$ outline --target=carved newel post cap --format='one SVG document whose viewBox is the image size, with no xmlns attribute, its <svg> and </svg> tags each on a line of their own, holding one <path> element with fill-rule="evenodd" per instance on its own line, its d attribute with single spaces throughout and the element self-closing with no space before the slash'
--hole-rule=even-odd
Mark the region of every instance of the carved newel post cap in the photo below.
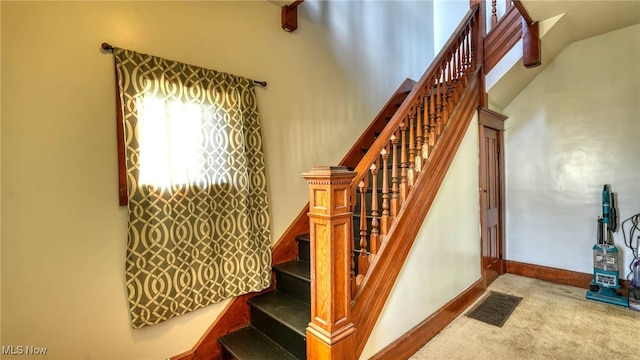
<svg viewBox="0 0 640 360">
<path fill-rule="evenodd" d="M 311 171 L 301 174 L 307 180 L 315 178 L 348 178 L 350 179 L 356 176 L 356 173 L 348 170 L 345 166 L 313 166 Z"/>
</svg>

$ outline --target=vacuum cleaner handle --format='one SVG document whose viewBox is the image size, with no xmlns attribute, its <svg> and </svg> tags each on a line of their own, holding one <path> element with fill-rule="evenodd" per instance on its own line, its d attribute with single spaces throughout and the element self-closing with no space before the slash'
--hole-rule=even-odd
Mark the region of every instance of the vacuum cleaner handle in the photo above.
<svg viewBox="0 0 640 360">
<path fill-rule="evenodd" d="M 609 228 L 611 232 L 616 232 L 617 230 L 617 212 L 615 200 L 615 193 L 611 192 L 611 196 L 610 205 L 611 203 L 610 211 L 610 215 Z"/>
<path fill-rule="evenodd" d="M 598 217 L 597 220 L 597 244 L 604 244 L 603 231 L 603 219 L 600 217 Z"/>
</svg>

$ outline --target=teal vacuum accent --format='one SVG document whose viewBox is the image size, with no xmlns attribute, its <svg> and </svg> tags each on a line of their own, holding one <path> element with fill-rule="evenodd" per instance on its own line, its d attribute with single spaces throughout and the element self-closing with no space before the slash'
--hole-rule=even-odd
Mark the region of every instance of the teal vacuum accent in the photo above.
<svg viewBox="0 0 640 360">
<path fill-rule="evenodd" d="M 612 234 L 617 228 L 617 212 L 615 208 L 615 196 L 610 191 L 609 185 L 604 185 L 602 206 L 603 210 L 603 217 L 598 219 L 597 243 L 592 248 L 593 252 L 594 276 L 588 291 L 586 293 L 586 298 L 589 299 L 626 307 L 629 305 L 627 297 L 619 295 L 617 291 L 620 287 L 619 278 L 618 255 L 618 249 L 613 243 Z"/>
</svg>

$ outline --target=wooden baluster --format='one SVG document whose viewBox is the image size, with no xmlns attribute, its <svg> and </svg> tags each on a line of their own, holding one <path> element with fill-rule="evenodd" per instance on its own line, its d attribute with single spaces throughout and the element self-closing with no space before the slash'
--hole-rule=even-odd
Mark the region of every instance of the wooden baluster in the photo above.
<svg viewBox="0 0 640 360">
<path fill-rule="evenodd" d="M 462 85 L 461 83 L 462 88 L 461 93 L 466 88 L 468 79 L 467 74 L 468 68 L 467 70 L 466 63 L 467 52 L 466 43 L 466 38 L 464 35 L 460 40 L 460 46 L 459 44 L 461 55 L 461 62 L 460 67 L 461 65 L 462 79 Z"/>
<path fill-rule="evenodd" d="M 452 91 L 455 104 L 459 100 L 458 85 L 460 81 L 459 72 L 457 66 L 456 57 L 457 49 L 453 47 L 451 55 L 451 62 L 452 72 L 454 76 L 453 80 L 453 84 Z"/>
<path fill-rule="evenodd" d="M 436 139 L 439 139 L 442 131 L 442 93 L 441 88 L 442 84 L 441 79 L 441 74 L 437 73 L 436 78 L 437 83 L 435 92 L 436 94 Z"/>
<path fill-rule="evenodd" d="M 463 76 L 462 88 L 463 90 L 466 86 L 467 82 L 467 78 L 466 57 L 466 52 L 467 52 L 465 39 L 467 38 L 463 36 L 460 40 L 459 47 L 460 47 L 461 57 L 461 69 Z"/>
<path fill-rule="evenodd" d="M 429 99 L 430 97 L 429 105 L 430 103 L 429 118 L 429 152 L 431 153 L 435 144 L 435 123 L 436 125 L 435 100 L 436 96 L 435 92 L 434 83 L 433 79 L 428 83 L 431 85 L 430 94 Z"/>
<path fill-rule="evenodd" d="M 425 161 L 428 159 L 430 150 L 429 145 L 430 132 L 429 127 L 429 115 L 428 113 L 430 93 L 427 91 L 423 99 L 423 149 L 422 156 Z"/>
<path fill-rule="evenodd" d="M 454 107 L 452 92 L 452 79 L 451 74 L 452 74 L 450 62 L 448 60 L 445 65 L 445 72 L 448 80 L 447 81 L 447 86 L 445 92 L 447 111 L 447 112 L 449 116 L 452 112 Z"/>
<path fill-rule="evenodd" d="M 309 210 L 311 257 L 310 271 L 311 283 L 311 311 L 310 322 L 306 330 L 306 339 L 308 360 L 355 360 L 356 348 L 355 329 L 351 313 L 352 287 L 348 275 L 352 256 L 348 253 L 351 249 L 352 215 L 350 208 L 350 183 L 357 174 L 342 167 L 326 167 L 315 167 L 308 173 L 302 174 L 309 184 Z"/>
<path fill-rule="evenodd" d="M 390 207 L 391 212 L 390 216 L 392 221 L 397 217 L 399 210 L 399 191 L 398 174 L 397 153 L 397 149 L 398 139 L 395 131 L 390 138 L 392 147 L 391 146 L 392 166 L 392 191 Z"/>
<path fill-rule="evenodd" d="M 360 240 L 359 244 L 360 246 L 358 258 L 358 273 L 356 277 L 356 285 L 359 285 L 364 275 L 368 269 L 369 264 L 367 250 L 367 232 L 366 209 L 366 188 L 364 180 L 361 180 L 358 186 L 360 193 Z"/>
<path fill-rule="evenodd" d="M 355 296 L 357 291 L 357 278 L 356 263 L 358 255 L 356 255 L 355 243 L 355 239 L 351 238 L 349 242 L 349 247 L 350 269 L 350 273 L 349 275 L 350 283 L 351 296 L 352 300 Z M 353 213 L 356 207 L 357 188 L 353 188 L 350 193 L 351 196 L 350 201 L 350 211 Z M 351 226 L 354 227 L 353 216 L 351 222 Z"/>
<path fill-rule="evenodd" d="M 407 193 L 407 168 L 406 145 L 406 122 L 402 121 L 400 125 L 401 140 L 399 148 L 401 157 L 400 164 L 401 168 L 400 185 L 400 205 L 402 205 L 406 199 Z"/>
<path fill-rule="evenodd" d="M 373 256 L 376 254 L 379 247 L 379 231 L 378 214 L 379 216 L 378 207 L 377 178 L 378 172 L 379 160 L 378 158 L 370 167 L 372 179 L 371 184 L 372 193 L 371 208 L 371 216 L 372 218 L 371 223 L 370 242 L 369 240 L 370 248 L 370 252 Z M 364 271 L 363 274 L 367 274 Z"/>
<path fill-rule="evenodd" d="M 497 23 L 497 0 L 492 0 L 491 3 L 491 28 L 494 28 Z"/>
<path fill-rule="evenodd" d="M 470 75 L 472 75 L 476 68 L 475 60 L 475 56 L 473 46 L 472 35 L 473 37 L 473 20 L 468 27 L 467 38 L 468 47 L 470 63 Z"/>
<path fill-rule="evenodd" d="M 461 93 L 462 93 L 467 83 L 467 70 L 465 65 L 466 51 L 465 41 L 465 37 L 464 36 L 460 38 L 459 46 L 460 50 L 461 61 L 460 65 L 461 67 L 461 71 L 463 75 L 463 82 L 461 88 Z"/>
<path fill-rule="evenodd" d="M 381 191 L 382 195 L 382 212 L 380 222 L 380 234 L 384 242 L 384 236 L 387 234 L 389 225 L 389 203 L 388 164 L 388 158 L 389 154 L 388 152 L 389 142 L 384 148 L 383 148 L 381 152 L 382 162 L 382 187 Z"/>
<path fill-rule="evenodd" d="M 450 75 L 451 83 L 447 91 L 448 91 L 450 97 L 451 97 L 454 104 L 458 104 L 457 103 L 459 99 L 456 92 L 455 91 L 457 80 L 455 77 L 455 66 L 454 55 L 453 51 L 450 55 L 450 59 L 448 63 Z"/>
<path fill-rule="evenodd" d="M 423 151 L 422 148 L 423 137 L 422 132 L 421 120 L 423 113 L 422 109 L 423 99 L 424 95 L 420 95 L 419 100 L 419 104 L 416 108 L 416 152 L 417 156 L 415 158 L 415 169 L 416 173 L 421 172 L 422 166 Z"/>
<path fill-rule="evenodd" d="M 460 46 L 459 46 L 455 48 L 456 70 L 457 75 L 458 73 L 458 80 L 456 84 L 456 90 L 455 90 L 458 95 L 458 100 L 463 92 L 461 90 L 463 86 L 463 73 L 461 65 L 461 50 Z"/>
<path fill-rule="evenodd" d="M 415 160 L 414 135 L 415 108 L 416 107 L 412 106 L 409 111 L 408 117 L 409 117 L 409 152 L 408 162 L 407 181 L 408 189 L 412 189 L 414 182 Z"/>
<path fill-rule="evenodd" d="M 460 85 L 462 75 L 460 63 L 460 48 L 461 47 L 458 46 L 454 47 L 455 65 L 456 76 L 458 80 L 458 85 Z"/>
<path fill-rule="evenodd" d="M 473 29 L 475 24 L 473 18 L 469 27 L 468 35 L 469 41 L 468 39 L 470 52 L 471 62 L 471 72 L 475 71 L 476 67 L 476 55 L 474 45 L 474 33 Z"/>
<path fill-rule="evenodd" d="M 465 34 L 466 53 L 467 53 L 466 59 L 467 79 L 467 84 L 472 74 L 474 70 L 472 66 L 472 54 L 470 37 L 471 33 L 471 29 L 470 25 L 469 25 Z"/>
<path fill-rule="evenodd" d="M 448 120 L 449 111 L 447 97 L 448 99 L 447 90 L 447 82 L 446 78 L 447 74 L 446 68 L 446 64 L 440 65 L 440 69 L 442 76 L 442 86 L 441 84 L 442 89 L 441 93 L 442 101 L 442 125 L 443 127 L 447 124 Z"/>
<path fill-rule="evenodd" d="M 473 22 L 472 20 L 469 24 L 469 30 L 467 30 L 467 46 L 469 53 L 469 74 L 473 75 L 474 70 L 475 72 L 475 68 L 473 65 L 473 57 L 474 59 L 473 52 Z"/>
</svg>

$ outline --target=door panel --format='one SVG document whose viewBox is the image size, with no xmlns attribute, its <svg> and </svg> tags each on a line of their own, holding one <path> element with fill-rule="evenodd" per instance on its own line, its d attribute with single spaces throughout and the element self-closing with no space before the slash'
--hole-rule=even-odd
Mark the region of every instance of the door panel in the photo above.
<svg viewBox="0 0 640 360">
<path fill-rule="evenodd" d="M 486 286 L 503 273 L 502 264 L 502 256 L 501 211 L 501 188 L 500 133 L 496 130 L 485 126 L 481 126 L 481 165 L 481 193 L 482 221 L 482 275 L 485 281 Z"/>
</svg>

